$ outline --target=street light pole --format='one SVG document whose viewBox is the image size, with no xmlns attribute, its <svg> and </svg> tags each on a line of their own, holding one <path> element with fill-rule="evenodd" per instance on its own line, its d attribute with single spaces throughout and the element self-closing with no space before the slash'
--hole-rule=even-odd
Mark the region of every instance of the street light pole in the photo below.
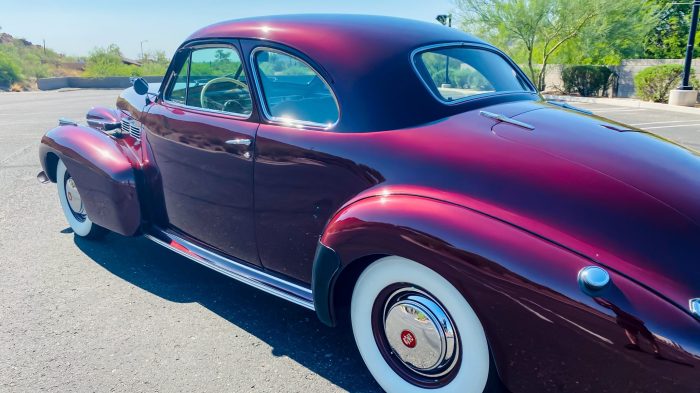
<svg viewBox="0 0 700 393">
<path fill-rule="evenodd" d="M 686 51 L 684 67 L 682 85 L 678 88 L 681 90 L 692 90 L 693 88 L 690 84 L 690 76 L 696 32 L 697 31 L 698 13 L 700 9 L 700 0 L 694 0 L 692 11 L 690 31 L 689 33 Z"/>
<path fill-rule="evenodd" d="M 670 91 L 668 101 L 669 105 L 674 105 L 691 107 L 695 107 L 697 104 L 698 91 L 690 83 L 691 66 L 695 41 L 695 37 L 697 30 L 698 18 L 698 14 L 700 10 L 700 0 L 694 0 L 692 4 L 692 9 L 691 24 L 688 38 L 681 85 L 677 88 Z"/>
</svg>

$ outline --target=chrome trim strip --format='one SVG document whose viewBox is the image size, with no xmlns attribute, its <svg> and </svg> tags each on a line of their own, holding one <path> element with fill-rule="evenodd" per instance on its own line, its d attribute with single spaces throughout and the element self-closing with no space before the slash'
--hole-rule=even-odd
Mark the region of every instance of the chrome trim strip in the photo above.
<svg viewBox="0 0 700 393">
<path fill-rule="evenodd" d="M 292 283 L 275 276 L 266 273 L 258 269 L 233 260 L 214 253 L 175 235 L 169 232 L 158 230 L 158 235 L 169 238 L 191 251 L 191 254 L 173 246 L 153 235 L 149 234 L 143 235 L 148 239 L 182 256 L 243 283 L 311 310 L 315 310 L 313 302 L 313 298 L 311 289 Z"/>
<path fill-rule="evenodd" d="M 167 104 L 178 108 L 193 111 L 199 111 L 217 114 L 228 116 L 234 118 L 238 120 L 248 120 L 252 115 L 252 111 L 248 115 L 231 112 L 221 111 L 213 109 L 199 107 L 186 105 L 175 102 L 169 100 L 163 99 L 162 101 Z"/>
<path fill-rule="evenodd" d="M 529 124 L 522 122 L 516 120 L 501 114 L 498 114 L 486 111 L 481 111 L 478 113 L 482 116 L 493 119 L 499 122 L 503 122 L 511 124 L 531 130 L 535 130 L 535 127 Z"/>
<path fill-rule="evenodd" d="M 312 66 L 304 60 L 285 51 L 274 48 L 262 46 L 258 46 L 253 49 L 250 54 L 250 66 L 252 75 L 258 98 L 259 103 L 263 117 L 271 123 L 284 126 L 290 126 L 300 128 L 327 130 L 334 127 L 339 123 L 341 116 L 341 108 L 334 91 L 321 74 Z M 319 78 L 328 89 L 336 105 L 338 112 L 338 118 L 333 124 L 324 124 L 301 120 L 295 120 L 291 121 L 272 116 L 269 112 L 260 82 L 259 83 L 258 68 L 255 59 L 255 54 L 260 51 L 267 51 L 279 53 L 297 60 L 310 68 Z"/>
<path fill-rule="evenodd" d="M 552 105 L 566 109 L 567 109 L 589 115 L 593 115 L 593 112 L 574 106 L 562 101 L 557 101 L 547 100 L 546 102 L 551 105 Z"/>
<path fill-rule="evenodd" d="M 432 96 L 440 102 L 446 105 L 455 105 L 470 101 L 488 97 L 503 95 L 524 94 L 536 94 L 536 89 L 530 80 L 514 62 L 502 53 L 487 45 L 473 42 L 449 42 L 420 47 L 412 51 L 409 58 L 409 61 L 417 76 Z M 436 95 L 428 83 L 423 77 L 416 66 L 415 57 L 418 53 L 444 47 L 457 47 L 472 48 L 486 50 L 498 55 L 512 67 L 520 76 L 523 80 L 527 82 L 532 90 L 528 91 L 511 91 L 489 92 L 473 95 L 450 101 Z"/>
</svg>

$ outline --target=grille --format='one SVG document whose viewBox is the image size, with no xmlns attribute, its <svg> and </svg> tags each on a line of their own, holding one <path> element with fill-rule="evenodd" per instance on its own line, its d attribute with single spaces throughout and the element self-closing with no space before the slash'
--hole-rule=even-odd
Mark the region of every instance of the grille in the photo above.
<svg viewBox="0 0 700 393">
<path fill-rule="evenodd" d="M 121 121 L 121 128 L 123 133 L 127 133 L 134 138 L 140 141 L 141 137 L 141 131 L 140 124 L 136 121 L 124 117 Z"/>
</svg>

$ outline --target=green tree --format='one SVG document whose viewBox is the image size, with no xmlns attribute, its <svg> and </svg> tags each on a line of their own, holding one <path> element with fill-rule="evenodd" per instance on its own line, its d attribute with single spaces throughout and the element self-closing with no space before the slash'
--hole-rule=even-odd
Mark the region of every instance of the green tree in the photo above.
<svg viewBox="0 0 700 393">
<path fill-rule="evenodd" d="M 692 5 L 690 0 L 681 2 L 677 0 L 647 0 L 648 5 L 655 8 L 655 21 L 653 27 L 644 38 L 643 42 L 644 48 L 644 56 L 649 58 L 662 59 L 675 59 L 684 57 L 690 28 Z M 694 54 L 695 57 L 700 57 L 699 48 L 698 35 L 696 35 L 696 44 Z"/>
<path fill-rule="evenodd" d="M 648 13 L 637 0 L 589 0 L 585 1 L 575 0 L 455 0 L 463 20 L 463 26 L 466 30 L 474 32 L 501 47 L 519 62 L 524 63 L 527 71 L 539 90 L 545 89 L 545 78 L 548 65 L 561 53 L 570 48 L 570 53 L 579 57 L 590 53 L 575 52 L 571 51 L 575 44 L 587 43 L 590 50 L 602 52 L 595 55 L 597 59 L 615 52 L 605 48 L 612 45 L 610 41 L 600 41 L 602 37 L 612 38 L 623 31 L 627 46 L 635 42 L 641 42 L 640 29 L 633 29 L 629 32 L 629 25 L 643 23 Z M 642 16 L 642 20 L 636 19 Z"/>
<path fill-rule="evenodd" d="M 565 44 L 559 53 L 555 56 L 554 61 L 563 64 L 589 64 L 610 65 L 619 64 L 624 59 L 644 57 L 644 40 L 656 22 L 656 9 L 654 5 L 641 0 L 617 0 L 605 5 L 606 10 L 594 22 L 585 26 L 575 38 Z"/>
</svg>

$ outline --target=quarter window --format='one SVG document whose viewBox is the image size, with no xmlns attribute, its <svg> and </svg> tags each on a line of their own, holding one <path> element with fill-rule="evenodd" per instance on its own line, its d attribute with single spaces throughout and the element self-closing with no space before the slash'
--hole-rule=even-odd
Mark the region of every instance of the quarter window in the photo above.
<svg viewBox="0 0 700 393">
<path fill-rule="evenodd" d="M 434 94 L 444 101 L 458 101 L 474 96 L 498 92 L 531 92 L 529 85 L 517 71 L 499 55 L 487 50 L 473 48 L 456 47 L 432 49 L 424 51 L 415 56 L 414 60 L 421 76 Z"/>
<path fill-rule="evenodd" d="M 257 50 L 254 55 L 255 63 L 260 81 L 264 103 L 267 115 L 273 120 L 295 124 L 303 124 L 327 127 L 334 125 L 339 120 L 339 109 L 334 96 L 330 88 L 323 78 L 310 66 L 296 57 L 272 50 Z"/>
</svg>

